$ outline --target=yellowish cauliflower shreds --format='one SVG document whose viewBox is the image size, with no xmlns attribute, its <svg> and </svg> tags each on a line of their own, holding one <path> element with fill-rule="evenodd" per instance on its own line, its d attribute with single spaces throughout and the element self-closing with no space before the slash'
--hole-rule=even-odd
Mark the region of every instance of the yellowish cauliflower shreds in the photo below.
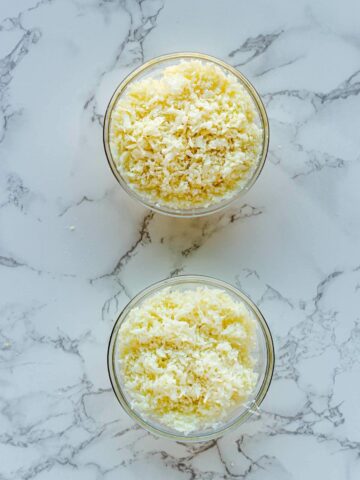
<svg viewBox="0 0 360 480">
<path fill-rule="evenodd" d="M 213 64 L 193 60 L 182 62 L 164 69 L 160 78 L 146 78 L 129 86 L 124 96 L 117 101 L 110 118 L 110 147 L 116 166 L 131 188 L 153 203 L 170 207 L 185 209 L 208 206 L 231 196 L 251 178 L 257 166 L 261 152 L 263 135 L 258 113 L 253 100 L 237 78 L 232 74 L 223 72 L 221 68 Z"/>
<path fill-rule="evenodd" d="M 117 338 L 120 373 L 132 405 L 140 413 L 180 432 L 186 433 L 216 425 L 237 407 L 244 403 L 255 387 L 258 375 L 255 371 L 255 361 L 251 354 L 256 345 L 255 322 L 245 305 L 235 301 L 224 290 L 205 287 L 200 287 L 195 290 L 178 291 L 167 288 L 147 299 L 138 307 L 133 309 L 121 327 Z"/>
</svg>

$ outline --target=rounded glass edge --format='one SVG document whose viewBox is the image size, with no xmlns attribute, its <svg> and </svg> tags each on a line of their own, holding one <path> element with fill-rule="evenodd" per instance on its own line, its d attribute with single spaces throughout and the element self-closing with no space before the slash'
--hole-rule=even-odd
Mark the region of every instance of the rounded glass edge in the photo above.
<svg viewBox="0 0 360 480">
<path fill-rule="evenodd" d="M 270 131 L 268 118 L 265 107 L 258 92 L 249 80 L 240 72 L 235 68 L 223 61 L 215 57 L 209 55 L 196 52 L 177 52 L 156 57 L 144 63 L 135 69 L 125 77 L 123 81 L 117 86 L 108 104 L 105 112 L 103 128 L 103 143 L 106 157 L 111 170 L 115 178 L 128 195 L 147 208 L 159 213 L 174 217 L 189 218 L 201 217 L 221 211 L 250 190 L 258 178 L 264 166 L 268 152 L 270 135 Z M 112 111 L 119 97 L 133 79 L 147 69 L 164 61 L 178 59 L 180 58 L 196 58 L 214 63 L 231 72 L 244 84 L 255 103 L 259 111 L 264 134 L 261 156 L 259 163 L 254 174 L 249 181 L 246 186 L 238 191 L 226 201 L 207 207 L 198 208 L 198 210 L 172 209 L 165 206 L 158 206 L 149 202 L 137 192 L 130 188 L 117 169 L 111 153 L 109 138 L 110 119 Z"/>
<path fill-rule="evenodd" d="M 128 403 L 117 380 L 115 372 L 115 344 L 118 332 L 129 311 L 136 304 L 143 298 L 149 294 L 156 291 L 160 288 L 181 283 L 206 283 L 212 286 L 227 289 L 241 298 L 244 302 L 254 313 L 264 335 L 266 347 L 266 368 L 263 381 L 256 397 L 251 406 L 258 408 L 263 401 L 269 389 L 273 375 L 275 363 L 275 350 L 272 335 L 269 327 L 264 317 L 258 307 L 239 289 L 228 283 L 213 277 L 200 275 L 181 275 L 171 278 L 158 281 L 142 290 L 129 301 L 117 318 L 111 332 L 107 352 L 107 365 L 110 382 L 114 393 L 118 401 L 125 411 L 132 419 L 146 430 L 157 436 L 187 443 L 203 442 L 221 437 L 228 432 L 234 430 L 254 414 L 252 410 L 248 409 L 235 419 L 225 428 L 220 428 L 212 433 L 194 436 L 190 435 L 178 435 L 169 433 L 161 430 L 150 425 L 133 410 Z"/>
</svg>

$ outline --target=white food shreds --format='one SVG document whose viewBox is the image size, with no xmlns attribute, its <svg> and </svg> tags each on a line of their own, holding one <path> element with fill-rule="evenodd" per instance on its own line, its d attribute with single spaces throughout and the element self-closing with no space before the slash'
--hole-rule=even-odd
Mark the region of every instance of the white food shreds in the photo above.
<svg viewBox="0 0 360 480">
<path fill-rule="evenodd" d="M 235 75 L 229 73 L 225 74 L 221 68 L 213 64 L 192 60 L 165 68 L 160 78 L 146 78 L 129 86 L 124 96 L 118 100 L 113 110 L 110 121 L 110 148 L 117 167 L 131 188 L 153 203 L 170 207 L 185 209 L 208 206 L 231 196 L 248 181 L 254 173 L 260 157 L 263 135 L 258 112 L 252 99 Z"/>
<path fill-rule="evenodd" d="M 214 426 L 247 400 L 256 385 L 257 377 L 252 353 L 256 344 L 255 321 L 245 305 L 235 301 L 224 290 L 202 287 L 195 290 L 176 291 L 166 288 L 143 302 L 140 307 L 132 309 L 119 331 L 117 338 L 120 373 L 133 408 L 142 414 L 178 431 L 185 433 Z"/>
</svg>

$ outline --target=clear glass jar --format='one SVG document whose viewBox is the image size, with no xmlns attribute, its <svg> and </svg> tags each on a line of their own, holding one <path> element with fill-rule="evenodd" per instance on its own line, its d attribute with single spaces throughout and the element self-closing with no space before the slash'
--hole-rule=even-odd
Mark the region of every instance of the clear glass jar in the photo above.
<svg viewBox="0 0 360 480">
<path fill-rule="evenodd" d="M 249 190 L 255 182 L 259 175 L 264 165 L 267 154 L 269 141 L 269 124 L 265 108 L 258 93 L 250 82 L 238 70 L 218 59 L 204 54 L 196 53 L 175 53 L 155 58 L 145 63 L 136 69 L 122 81 L 116 89 L 109 102 L 105 115 L 103 130 L 103 139 L 106 156 L 110 167 L 116 179 L 128 194 L 145 206 L 157 212 L 177 217 L 195 217 L 202 216 L 220 211 Z M 129 186 L 126 180 L 118 170 L 110 149 L 110 122 L 113 109 L 121 95 L 125 93 L 128 86 L 134 82 L 149 77 L 159 77 L 163 69 L 167 67 L 178 63 L 182 60 L 193 60 L 213 63 L 221 67 L 225 72 L 233 74 L 241 83 L 245 88 L 253 100 L 258 113 L 262 131 L 262 147 L 257 165 L 252 175 L 247 179 L 246 183 L 236 190 L 233 195 L 206 207 L 198 207 L 190 209 L 177 209 L 166 206 L 153 203 Z"/>
<path fill-rule="evenodd" d="M 267 392 L 271 382 L 274 366 L 274 349 L 272 337 L 268 326 L 260 311 L 248 297 L 232 285 L 210 277 L 194 275 L 184 275 L 161 281 L 152 285 L 141 292 L 132 299 L 117 318 L 111 334 L 108 349 L 108 371 L 113 390 L 119 402 L 129 416 L 145 429 L 156 435 L 184 442 L 201 442 L 216 438 L 244 423 L 253 413 L 257 412 Z M 121 325 L 125 322 L 130 311 L 141 304 L 144 300 L 166 287 L 182 290 L 194 289 L 200 286 L 222 289 L 236 301 L 244 303 L 254 317 L 256 324 L 257 347 L 253 353 L 256 359 L 255 369 L 258 374 L 258 381 L 252 393 L 246 402 L 233 411 L 225 421 L 215 427 L 202 431 L 191 432 L 188 436 L 142 416 L 141 412 L 133 409 L 121 379 L 120 368 L 118 359 L 118 335 L 121 330 Z"/>
</svg>

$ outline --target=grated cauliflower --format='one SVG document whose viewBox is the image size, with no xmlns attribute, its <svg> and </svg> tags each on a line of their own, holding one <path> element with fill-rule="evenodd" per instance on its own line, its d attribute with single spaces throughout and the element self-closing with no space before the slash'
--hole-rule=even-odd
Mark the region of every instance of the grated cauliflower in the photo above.
<svg viewBox="0 0 360 480">
<path fill-rule="evenodd" d="M 262 147 L 263 132 L 260 126 L 259 115 L 253 100 L 237 78 L 211 63 L 203 63 L 197 60 L 182 62 L 164 69 L 160 78 L 149 78 L 133 83 L 115 105 L 110 118 L 110 149 L 117 168 L 132 189 L 152 203 L 178 209 L 205 207 L 230 197 L 252 177 L 258 163 Z"/>
<path fill-rule="evenodd" d="M 254 319 L 244 304 L 235 301 L 224 290 L 205 287 L 200 287 L 195 290 L 178 291 L 166 288 L 144 301 L 141 306 L 133 309 L 119 330 L 117 341 L 119 366 L 121 377 L 133 408 L 142 414 L 180 432 L 187 433 L 216 425 L 237 407 L 244 403 L 255 387 L 257 379 L 252 351 L 256 345 L 255 326 Z"/>
</svg>

